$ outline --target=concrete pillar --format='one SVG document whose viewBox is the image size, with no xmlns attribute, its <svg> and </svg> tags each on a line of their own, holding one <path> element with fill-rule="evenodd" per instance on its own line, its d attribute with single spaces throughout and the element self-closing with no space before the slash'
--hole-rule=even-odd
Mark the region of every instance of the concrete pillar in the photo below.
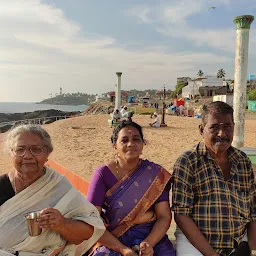
<svg viewBox="0 0 256 256">
<path fill-rule="evenodd" d="M 234 96 L 233 100 L 234 116 L 235 128 L 234 135 L 233 146 L 239 148 L 243 147 L 244 143 L 244 126 L 246 103 L 246 92 L 247 80 L 248 60 L 249 34 L 250 26 L 254 19 L 254 16 L 248 15 L 239 16 L 234 19 L 234 23 L 236 24 L 236 52 L 235 63 L 234 86 Z"/>
<path fill-rule="evenodd" d="M 120 110 L 121 102 L 121 78 L 122 72 L 116 72 L 117 78 L 117 82 L 115 94 L 115 108 L 119 110 Z"/>
</svg>

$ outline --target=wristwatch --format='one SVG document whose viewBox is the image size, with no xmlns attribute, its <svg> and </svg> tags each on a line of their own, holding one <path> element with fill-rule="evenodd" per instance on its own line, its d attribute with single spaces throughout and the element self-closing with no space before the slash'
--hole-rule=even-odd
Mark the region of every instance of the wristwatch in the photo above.
<svg viewBox="0 0 256 256">
<path fill-rule="evenodd" d="M 251 255 L 256 255 L 256 250 L 251 250 Z"/>
</svg>

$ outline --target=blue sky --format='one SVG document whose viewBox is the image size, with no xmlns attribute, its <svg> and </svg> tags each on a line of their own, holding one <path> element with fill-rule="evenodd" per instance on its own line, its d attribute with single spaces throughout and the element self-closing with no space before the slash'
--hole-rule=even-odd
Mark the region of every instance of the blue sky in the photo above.
<svg viewBox="0 0 256 256">
<path fill-rule="evenodd" d="M 161 89 L 164 83 L 169 90 L 175 87 L 177 77 L 184 76 L 195 77 L 198 70 L 202 69 L 206 75 L 215 75 L 218 69 L 223 68 L 226 72 L 228 78 L 233 78 L 234 74 L 235 43 L 236 35 L 235 26 L 233 22 L 234 16 L 248 14 L 256 14 L 256 0 L 247 0 L 246 4 L 239 0 L 137 0 L 122 1 L 116 0 L 0 0 L 0 73 L 0 86 L 1 90 L 0 101 L 39 101 L 45 98 L 50 94 L 58 93 L 60 87 L 66 92 L 103 93 L 114 89 L 116 78 L 115 72 L 122 71 L 122 89 L 143 89 L 150 88 Z M 256 73 L 256 21 L 251 24 L 248 74 Z"/>
</svg>

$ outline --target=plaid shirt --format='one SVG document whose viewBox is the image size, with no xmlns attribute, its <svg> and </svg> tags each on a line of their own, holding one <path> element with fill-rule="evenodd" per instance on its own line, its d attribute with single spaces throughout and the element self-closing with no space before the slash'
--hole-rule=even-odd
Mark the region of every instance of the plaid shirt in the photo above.
<svg viewBox="0 0 256 256">
<path fill-rule="evenodd" d="M 254 175 L 251 162 L 244 152 L 232 147 L 228 148 L 229 160 L 232 166 L 230 179 L 225 181 L 221 169 L 206 149 L 205 145 L 201 142 L 193 149 L 182 154 L 177 160 L 174 166 L 173 181 L 172 209 L 176 215 L 188 216 L 192 218 L 202 233 L 209 242 L 212 247 L 216 249 L 234 248 L 235 244 L 239 243 L 245 232 L 247 223 L 256 221 L 256 192 L 254 182 Z"/>
</svg>

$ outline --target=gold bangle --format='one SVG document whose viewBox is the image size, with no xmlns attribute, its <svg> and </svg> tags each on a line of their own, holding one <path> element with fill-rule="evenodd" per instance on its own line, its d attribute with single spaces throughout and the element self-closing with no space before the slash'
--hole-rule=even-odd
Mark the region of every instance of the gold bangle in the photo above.
<svg viewBox="0 0 256 256">
<path fill-rule="evenodd" d="M 256 255 L 256 250 L 251 250 L 251 255 Z"/>
</svg>

